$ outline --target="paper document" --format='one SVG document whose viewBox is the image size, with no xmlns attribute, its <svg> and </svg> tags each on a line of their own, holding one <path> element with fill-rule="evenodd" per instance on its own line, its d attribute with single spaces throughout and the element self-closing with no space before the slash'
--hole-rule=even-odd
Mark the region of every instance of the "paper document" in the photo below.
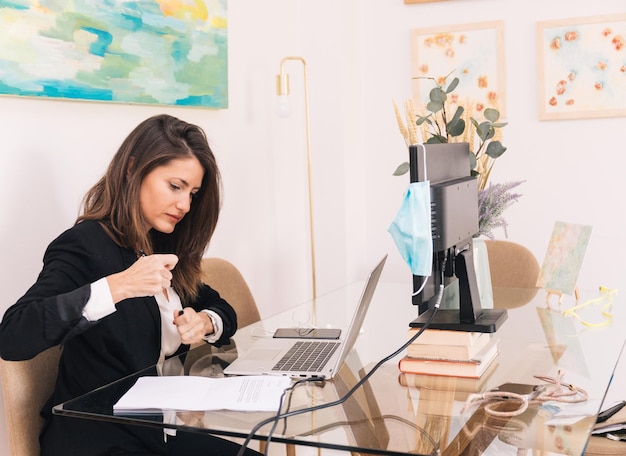
<svg viewBox="0 0 626 456">
<path fill-rule="evenodd" d="M 145 412 L 151 410 L 175 410 L 196 411 L 219 410 L 254 411 L 277 411 L 280 403 L 280 398 L 285 389 L 290 386 L 291 378 L 284 376 L 243 376 L 237 377 L 215 378 L 196 376 L 147 376 L 140 377 L 133 387 L 114 405 L 114 412 Z"/>
</svg>

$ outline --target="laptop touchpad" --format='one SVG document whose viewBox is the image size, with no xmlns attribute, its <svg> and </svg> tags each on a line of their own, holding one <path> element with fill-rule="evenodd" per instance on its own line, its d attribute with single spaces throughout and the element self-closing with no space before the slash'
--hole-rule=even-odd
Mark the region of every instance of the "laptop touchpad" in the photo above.
<svg viewBox="0 0 626 456">
<path fill-rule="evenodd" d="M 274 348 L 258 348 L 253 350 L 250 354 L 245 357 L 248 359 L 253 360 L 264 361 L 268 361 L 273 359 L 278 356 L 282 349 Z"/>
</svg>

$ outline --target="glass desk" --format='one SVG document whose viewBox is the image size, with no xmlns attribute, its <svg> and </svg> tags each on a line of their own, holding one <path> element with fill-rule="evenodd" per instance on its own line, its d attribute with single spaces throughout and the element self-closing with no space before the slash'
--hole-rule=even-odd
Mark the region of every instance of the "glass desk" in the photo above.
<svg viewBox="0 0 626 456">
<path fill-rule="evenodd" d="M 499 338 L 499 354 L 494 364 L 476 385 L 469 387 L 451 377 L 434 377 L 431 383 L 419 386 L 405 386 L 396 362 L 404 352 L 382 365 L 369 380 L 342 404 L 282 420 L 272 435 L 272 442 L 278 442 L 372 454 L 513 455 L 582 455 L 625 341 L 626 314 L 621 297 L 616 296 L 612 309 L 613 320 L 605 326 L 591 328 L 572 316 L 564 316 L 561 311 L 575 306 L 574 298 L 565 296 L 562 304 L 547 304 L 545 290 L 494 289 L 496 307 L 507 307 L 507 297 L 513 302 L 531 300 L 526 304 L 508 309 L 508 318 L 493 337 Z M 54 407 L 54 414 L 135 425 L 176 428 L 244 439 L 258 422 L 274 414 L 270 413 L 225 411 L 152 413 L 126 415 L 113 413 L 113 406 L 138 377 L 168 370 L 183 375 L 223 376 L 222 369 L 240 353 L 247 351 L 257 337 L 270 337 L 276 328 L 310 324 L 343 328 L 347 326 L 362 289 L 363 283 L 356 283 L 239 330 L 230 345 L 218 349 L 208 345 L 191 350 L 185 358 L 171 360 Z M 416 310 L 410 303 L 410 286 L 380 282 L 357 344 L 336 378 L 321 385 L 305 384 L 296 388 L 290 403 L 290 411 L 333 401 L 341 397 L 380 360 L 394 352 L 408 340 L 408 323 L 416 317 Z M 486 414 L 481 406 L 462 410 L 470 394 L 488 390 L 506 382 L 542 384 L 534 375 L 556 375 L 560 369 L 565 373 L 564 380 L 588 391 L 588 400 L 578 404 L 551 402 L 531 406 L 521 416 L 498 419 Z M 589 322 L 603 322 L 600 303 L 582 308 L 578 314 Z M 272 428 L 267 424 L 252 438 L 263 441 Z M 580 302 L 599 296 L 599 292 L 582 293 Z"/>
</svg>

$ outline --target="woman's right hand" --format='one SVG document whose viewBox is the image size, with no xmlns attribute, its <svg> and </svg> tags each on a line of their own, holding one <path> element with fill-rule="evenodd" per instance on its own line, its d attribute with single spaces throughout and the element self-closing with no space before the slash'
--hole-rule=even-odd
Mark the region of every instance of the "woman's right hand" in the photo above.
<svg viewBox="0 0 626 456">
<path fill-rule="evenodd" d="M 153 296 L 160 293 L 171 285 L 172 272 L 178 261 L 178 257 L 173 254 L 156 254 L 141 257 L 127 269 L 118 273 L 107 276 L 108 283 L 114 303 L 117 303 L 125 299 L 146 296 Z"/>
</svg>

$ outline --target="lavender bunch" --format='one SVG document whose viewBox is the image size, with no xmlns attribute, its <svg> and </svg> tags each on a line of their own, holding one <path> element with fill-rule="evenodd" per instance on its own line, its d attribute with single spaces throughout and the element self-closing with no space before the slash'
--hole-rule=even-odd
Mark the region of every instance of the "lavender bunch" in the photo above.
<svg viewBox="0 0 626 456">
<path fill-rule="evenodd" d="M 478 235 L 483 235 L 494 240 L 493 230 L 497 228 L 502 228 L 507 236 L 507 224 L 503 216 L 504 211 L 521 197 L 521 194 L 512 192 L 513 189 L 525 181 L 513 181 L 515 182 L 500 183 L 494 184 L 490 183 L 488 187 L 478 191 L 479 219 L 479 230 Z"/>
</svg>

